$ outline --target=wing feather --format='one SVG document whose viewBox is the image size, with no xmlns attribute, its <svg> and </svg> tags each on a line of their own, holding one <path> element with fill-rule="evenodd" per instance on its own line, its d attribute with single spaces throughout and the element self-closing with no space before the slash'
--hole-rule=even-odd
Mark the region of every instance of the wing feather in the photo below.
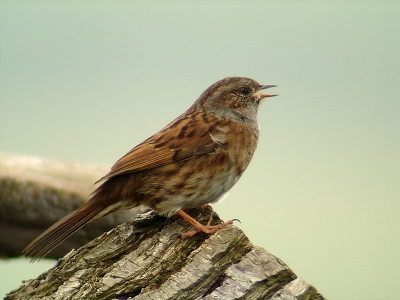
<svg viewBox="0 0 400 300">
<path fill-rule="evenodd" d="M 221 141 L 216 141 L 212 134 L 215 129 L 215 125 L 211 126 L 212 122 L 205 123 L 202 114 L 198 114 L 190 117 L 184 115 L 173 121 L 163 129 L 154 135 L 135 147 L 115 163 L 108 174 L 101 178 L 98 182 L 118 175 L 146 170 L 189 159 L 195 156 L 215 151 L 221 145 Z"/>
</svg>

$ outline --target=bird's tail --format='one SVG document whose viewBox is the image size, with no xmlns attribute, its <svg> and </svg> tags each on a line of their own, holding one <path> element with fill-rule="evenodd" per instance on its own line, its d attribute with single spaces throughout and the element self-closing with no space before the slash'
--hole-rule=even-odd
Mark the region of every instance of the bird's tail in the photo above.
<svg viewBox="0 0 400 300">
<path fill-rule="evenodd" d="M 81 207 L 75 211 L 60 220 L 50 227 L 28 245 L 23 251 L 23 255 L 32 257 L 31 262 L 42 258 L 53 249 L 86 224 L 103 216 L 110 212 L 109 207 L 105 207 L 95 200 L 96 194 L 94 197 Z"/>
</svg>

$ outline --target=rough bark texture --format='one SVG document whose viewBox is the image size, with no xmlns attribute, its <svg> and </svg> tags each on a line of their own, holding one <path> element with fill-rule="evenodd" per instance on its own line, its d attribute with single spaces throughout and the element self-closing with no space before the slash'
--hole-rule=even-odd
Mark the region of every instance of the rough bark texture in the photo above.
<svg viewBox="0 0 400 300">
<path fill-rule="evenodd" d="M 302 299 L 324 299 L 315 288 L 296 276 L 287 265 L 261 247 L 253 246 L 241 230 L 231 224 L 211 236 L 199 234 L 187 239 L 182 239 L 180 234 L 190 229 L 190 225 L 183 219 L 167 219 L 148 212 L 120 225 L 95 239 L 79 249 L 71 251 L 59 261 L 57 265 L 37 278 L 25 282 L 17 289 L 9 293 L 5 299 L 168 299 L 272 299 L 277 300 Z M 189 213 L 200 221 L 207 222 L 212 212 L 206 208 L 193 210 Z M 1 189 L 7 188 L 4 182 L 21 184 L 20 178 L 7 177 L 6 182 L 0 173 Z M 221 222 L 215 213 L 213 222 Z M 23 196 L 13 196 L 17 200 Z M 55 189 L 60 192 L 62 186 Z M 0 196 L 4 197 L 4 190 Z"/>
</svg>

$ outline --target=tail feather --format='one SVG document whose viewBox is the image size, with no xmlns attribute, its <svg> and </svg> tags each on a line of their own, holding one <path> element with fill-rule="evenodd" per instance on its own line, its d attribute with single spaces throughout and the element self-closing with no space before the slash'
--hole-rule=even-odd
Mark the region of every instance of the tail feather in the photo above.
<svg viewBox="0 0 400 300">
<path fill-rule="evenodd" d="M 101 212 L 105 209 L 98 205 L 94 205 L 93 201 L 89 201 L 82 207 L 60 220 L 50 227 L 27 246 L 23 251 L 23 256 L 31 256 L 32 258 L 31 263 L 42 258 L 57 246 L 87 223 L 96 219 L 103 215 Z"/>
</svg>

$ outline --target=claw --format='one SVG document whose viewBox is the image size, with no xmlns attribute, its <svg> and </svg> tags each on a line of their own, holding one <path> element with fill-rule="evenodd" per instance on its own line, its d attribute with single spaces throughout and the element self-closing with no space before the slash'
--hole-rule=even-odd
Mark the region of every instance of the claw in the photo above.
<svg viewBox="0 0 400 300">
<path fill-rule="evenodd" d="M 198 233 L 199 232 L 203 232 L 208 234 L 212 234 L 218 231 L 228 225 L 230 225 L 234 222 L 232 220 L 221 224 L 214 225 L 210 225 L 213 218 L 212 219 L 213 211 L 211 214 L 206 226 L 200 223 L 190 216 L 185 212 L 182 210 L 180 210 L 176 212 L 179 215 L 190 223 L 194 228 L 193 230 L 184 233 L 180 236 L 184 239 L 192 236 Z"/>
</svg>

